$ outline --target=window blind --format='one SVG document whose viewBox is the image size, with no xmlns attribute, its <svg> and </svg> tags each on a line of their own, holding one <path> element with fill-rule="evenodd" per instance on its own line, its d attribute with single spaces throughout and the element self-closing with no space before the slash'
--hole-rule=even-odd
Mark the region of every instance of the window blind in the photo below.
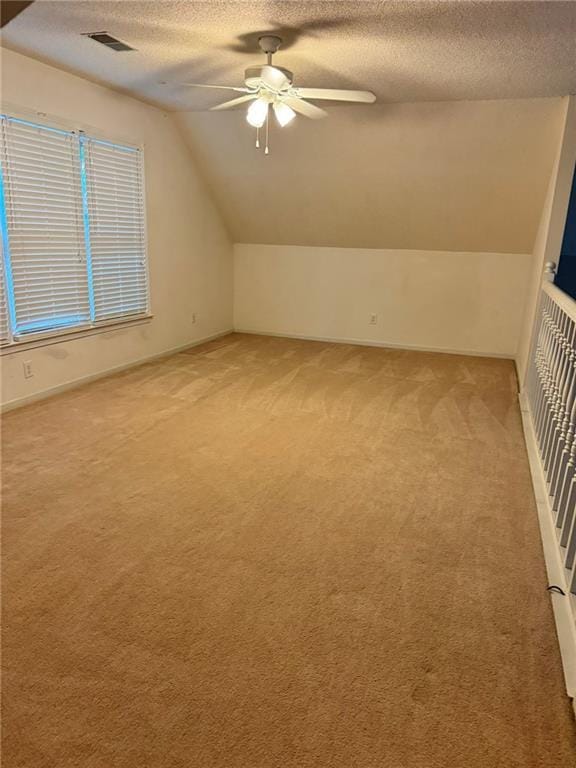
<svg viewBox="0 0 576 768">
<path fill-rule="evenodd" d="M 87 214 L 89 225 L 89 259 L 91 268 L 94 302 L 94 314 L 96 322 L 146 313 L 148 308 L 148 298 L 144 218 L 144 200 L 142 154 L 138 149 L 120 146 L 90 138 L 81 137 L 83 163 L 85 167 Z"/>
<path fill-rule="evenodd" d="M 1 147 L 4 185 L 5 220 L 8 232 L 9 253 L 4 255 L 6 276 L 13 291 L 14 317 L 13 336 L 88 324 L 91 320 L 77 138 L 75 134 L 6 117 L 2 121 Z"/>
<path fill-rule="evenodd" d="M 76 131 L 41 125 L 19 118 L 0 114 L 0 222 L 2 253 L 0 276 L 0 345 L 18 344 L 38 335 L 46 337 L 59 333 L 123 321 L 148 315 L 149 307 L 146 254 L 143 161 L 142 151 L 135 147 L 114 144 Z"/>
<path fill-rule="evenodd" d="M 0 264 L 0 343 L 4 344 L 10 340 L 10 336 L 7 301 L 5 286 L 5 280 L 3 266 L 3 260 Z M 2 239 L 0 237 L 0 250 L 3 257 L 4 249 Z"/>
</svg>

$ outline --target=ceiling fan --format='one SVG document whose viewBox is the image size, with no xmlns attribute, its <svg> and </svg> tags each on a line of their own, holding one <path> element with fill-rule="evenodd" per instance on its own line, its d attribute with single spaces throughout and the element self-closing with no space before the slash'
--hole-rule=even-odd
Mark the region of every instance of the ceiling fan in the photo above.
<svg viewBox="0 0 576 768">
<path fill-rule="evenodd" d="M 312 119 L 320 119 L 328 116 L 326 111 L 311 103 L 306 99 L 367 103 L 374 103 L 377 97 L 369 91 L 301 87 L 293 85 L 293 73 L 286 69 L 272 65 L 272 56 L 279 50 L 283 40 L 277 35 L 264 35 L 257 39 L 260 47 L 267 57 L 267 63 L 262 66 L 253 66 L 245 70 L 245 83 L 243 87 L 190 83 L 183 83 L 184 86 L 228 90 L 238 92 L 242 95 L 212 107 L 211 111 L 228 110 L 245 103 L 251 102 L 246 115 L 247 122 L 257 130 L 256 147 L 260 147 L 259 130 L 264 127 L 266 133 L 265 154 L 269 153 L 268 140 L 270 111 L 272 110 L 278 123 L 283 128 L 299 114 Z"/>
</svg>

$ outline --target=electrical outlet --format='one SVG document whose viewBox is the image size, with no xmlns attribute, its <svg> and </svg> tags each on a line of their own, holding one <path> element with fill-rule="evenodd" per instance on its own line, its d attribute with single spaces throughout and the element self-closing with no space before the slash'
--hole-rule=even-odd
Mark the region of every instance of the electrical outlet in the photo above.
<svg viewBox="0 0 576 768">
<path fill-rule="evenodd" d="M 196 313 L 192 313 L 191 317 L 191 321 L 194 325 L 197 321 L 197 315 Z"/>
<path fill-rule="evenodd" d="M 23 370 L 24 378 L 30 378 L 34 376 L 33 370 L 32 363 L 31 361 L 24 361 L 23 364 Z"/>
<path fill-rule="evenodd" d="M 377 323 L 377 314 L 373 314 L 375 313 L 369 315 L 369 324 L 372 325 L 376 325 Z"/>
</svg>

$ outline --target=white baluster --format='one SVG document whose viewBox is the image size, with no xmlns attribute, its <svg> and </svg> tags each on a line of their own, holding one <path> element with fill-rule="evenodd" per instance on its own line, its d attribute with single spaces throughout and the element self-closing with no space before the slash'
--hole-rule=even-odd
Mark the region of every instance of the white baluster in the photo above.
<svg viewBox="0 0 576 768">
<path fill-rule="evenodd" d="M 570 417 L 572 438 L 570 446 L 565 449 L 568 451 L 568 459 L 559 485 L 558 502 L 558 516 L 563 526 L 563 534 L 564 544 L 566 544 L 567 538 L 572 521 L 569 519 L 570 515 L 570 492 L 574 475 L 574 470 L 576 466 L 576 440 L 574 436 L 576 421 L 576 400 L 575 398 Z"/>
<path fill-rule="evenodd" d="M 569 352 L 570 344 L 567 336 L 572 333 L 572 322 L 568 316 L 563 313 L 560 319 L 557 344 L 558 344 L 558 361 L 553 381 L 551 416 L 550 422 L 543 449 L 544 465 L 550 481 L 553 474 L 553 460 L 560 430 L 561 421 L 563 417 L 564 393 L 570 365 Z"/>
<path fill-rule="evenodd" d="M 561 419 L 558 436 L 554 450 L 554 455 L 552 461 L 553 469 L 550 484 L 550 495 L 554 498 L 553 510 L 558 512 L 559 504 L 559 486 L 564 471 L 574 435 L 573 425 L 571 421 L 571 413 L 576 395 L 576 375 L 574 345 L 576 341 L 576 324 L 571 320 L 570 335 L 566 350 L 567 368 L 563 392 L 561 401 L 560 414 Z M 562 517 L 559 513 L 557 521 L 558 528 L 562 526 Z"/>
</svg>

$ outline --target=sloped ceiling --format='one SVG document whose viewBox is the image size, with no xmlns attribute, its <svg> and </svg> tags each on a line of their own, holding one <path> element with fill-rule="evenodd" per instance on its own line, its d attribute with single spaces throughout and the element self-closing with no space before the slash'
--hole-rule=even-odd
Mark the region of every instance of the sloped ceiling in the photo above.
<svg viewBox="0 0 576 768">
<path fill-rule="evenodd" d="M 254 148 L 254 135 L 240 113 L 198 113 L 179 116 L 185 133 L 213 189 L 235 242 L 377 248 L 390 248 L 531 253 L 561 127 L 562 107 L 559 99 L 423 103 L 335 109 L 326 121 L 296 121 L 283 129 L 272 128 L 269 156 Z"/>
<path fill-rule="evenodd" d="M 560 129 L 561 105 L 555 97 L 533 101 L 494 101 L 559 96 L 576 91 L 576 4 L 572 2 L 353 2 L 343 1 L 237 2 L 87 2 L 38 0 L 4 29 L 3 45 L 103 83 L 170 110 L 188 110 L 176 118 L 200 162 L 236 241 L 453 250 L 530 251 Z M 261 60 L 256 43 L 258 33 L 276 31 L 286 40 L 277 62 L 295 71 L 297 85 L 371 88 L 379 99 L 373 107 L 329 106 L 330 118 L 316 123 L 299 118 L 292 126 L 273 132 L 269 157 L 256 152 L 243 112 L 213 113 L 203 111 L 224 98 L 219 92 L 178 87 L 179 80 L 241 85 L 244 67 Z M 80 35 L 84 32 L 106 31 L 135 47 L 135 51 L 117 54 Z"/>
</svg>

